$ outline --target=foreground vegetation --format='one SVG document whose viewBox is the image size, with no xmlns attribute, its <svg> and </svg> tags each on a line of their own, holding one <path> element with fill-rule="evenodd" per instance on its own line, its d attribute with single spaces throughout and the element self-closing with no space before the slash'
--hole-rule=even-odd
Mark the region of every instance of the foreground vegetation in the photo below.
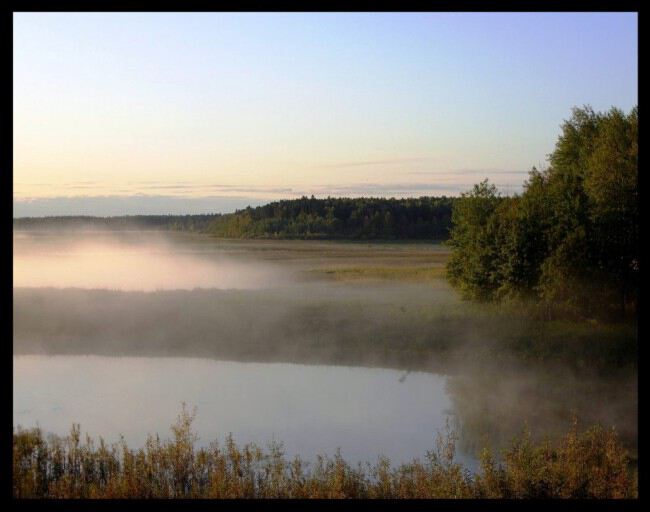
<svg viewBox="0 0 650 512">
<path fill-rule="evenodd" d="M 88 436 L 82 444 L 79 425 L 74 425 L 69 436 L 45 438 L 39 429 L 25 430 L 17 427 L 13 436 L 13 495 L 17 498 L 632 498 L 637 497 L 637 472 L 614 432 L 597 426 L 580 433 L 575 421 L 567 434 L 558 442 L 533 443 L 526 432 L 514 440 L 498 462 L 489 449 L 482 451 L 480 470 L 474 474 L 454 461 L 456 437 L 449 429 L 445 435 L 438 434 L 434 449 L 426 454 L 426 458 L 393 468 L 387 458 L 380 458 L 376 464 L 351 466 L 337 453 L 334 457 L 320 456 L 313 465 L 298 458 L 287 461 L 279 444 L 271 445 L 266 451 L 251 443 L 240 448 L 229 435 L 223 447 L 215 441 L 206 448 L 196 448 L 197 437 L 190 428 L 196 412 L 190 414 L 185 407 L 172 427 L 173 438 L 165 441 L 150 435 L 144 447 L 136 450 L 129 448 L 124 440 L 109 446 L 100 437 L 98 445 Z"/>
</svg>

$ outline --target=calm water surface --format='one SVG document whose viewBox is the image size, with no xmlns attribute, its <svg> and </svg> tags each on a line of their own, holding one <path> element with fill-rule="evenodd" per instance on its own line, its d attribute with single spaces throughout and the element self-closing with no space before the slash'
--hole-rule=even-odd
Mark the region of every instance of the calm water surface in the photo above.
<svg viewBox="0 0 650 512">
<path fill-rule="evenodd" d="M 231 432 L 238 443 L 282 441 L 287 454 L 312 459 L 319 453 L 333 455 L 338 447 L 346 460 L 375 462 L 380 452 L 395 462 L 406 462 L 433 449 L 436 431 L 444 431 L 451 404 L 445 390 L 446 378 L 436 374 L 378 369 L 269 363 L 244 363 L 184 358 L 156 358 L 81 356 L 28 356 L 14 356 L 14 424 L 29 427 L 40 424 L 49 432 L 68 434 L 72 421 L 81 423 L 82 431 L 114 441 L 122 434 L 131 446 L 142 446 L 148 433 L 158 433 L 165 439 L 184 402 L 198 408 L 194 427 L 204 445 Z"/>
</svg>

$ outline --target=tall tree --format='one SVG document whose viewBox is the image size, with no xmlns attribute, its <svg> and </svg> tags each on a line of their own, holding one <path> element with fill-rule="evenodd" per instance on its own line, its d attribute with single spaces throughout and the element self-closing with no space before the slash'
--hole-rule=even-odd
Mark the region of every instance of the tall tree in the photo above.
<svg viewBox="0 0 650 512">
<path fill-rule="evenodd" d="M 596 113 L 589 107 L 574 109 L 571 118 L 565 121 L 546 170 L 540 172 L 533 168 L 521 196 L 507 199 L 500 198 L 494 186 L 484 181 L 453 205 L 451 240 L 454 251 L 449 266 L 449 276 L 465 296 L 484 299 L 499 299 L 512 296 L 532 297 L 575 314 L 603 317 L 635 311 L 638 292 L 638 109 L 634 108 L 628 115 L 615 108 L 606 113 Z"/>
</svg>

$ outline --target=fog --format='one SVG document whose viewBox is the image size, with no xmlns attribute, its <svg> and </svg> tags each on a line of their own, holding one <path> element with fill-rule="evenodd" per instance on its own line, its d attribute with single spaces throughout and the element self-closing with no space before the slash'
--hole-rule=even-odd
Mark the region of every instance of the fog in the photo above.
<svg viewBox="0 0 650 512">
<path fill-rule="evenodd" d="M 246 289 L 261 288 L 281 284 L 286 278 L 283 270 L 268 264 L 257 263 L 252 264 L 230 258 L 218 253 L 203 254 L 196 251 L 183 250 L 163 235 L 152 232 L 109 233 L 76 231 L 72 234 L 14 234 L 13 287 L 43 287 L 101 289 L 114 289 L 128 291 L 145 291 L 175 289 L 211 288 L 228 289 Z"/>
<path fill-rule="evenodd" d="M 604 374 L 586 361 L 580 368 L 557 362 L 527 364 L 522 358 L 501 349 L 505 344 L 516 349 L 531 329 L 526 318 L 495 314 L 462 301 L 442 278 L 423 281 L 386 278 L 388 269 L 440 269 L 444 263 L 441 247 L 430 244 L 405 244 L 263 241 L 220 241 L 197 235 L 155 232 L 15 232 L 14 236 L 14 419 L 56 430 L 83 419 L 103 433 L 114 430 L 141 436 L 147 428 L 165 434 L 180 400 L 203 406 L 203 432 L 207 437 L 231 427 L 245 439 L 283 434 L 292 449 L 312 453 L 322 445 L 308 445 L 307 439 L 328 439 L 326 445 L 352 446 L 347 440 L 358 438 L 376 419 L 359 420 L 359 411 L 387 411 L 386 426 L 400 419 L 353 456 L 372 458 L 400 445 L 406 455 L 425 450 L 448 414 L 455 419 L 464 453 L 473 454 L 486 443 L 501 446 L 527 424 L 535 436 L 555 435 L 567 430 L 574 414 L 585 427 L 597 422 L 616 427 L 629 448 L 636 447 L 637 427 L 636 371 L 625 369 Z M 371 368 L 381 372 L 384 404 L 358 391 Z M 146 424 L 134 414 L 153 386 L 157 391 L 155 420 Z M 397 410 L 405 389 L 424 397 L 430 384 L 431 400 L 420 400 L 420 406 Z M 256 418 L 243 415 L 242 410 L 260 410 L 260 403 L 288 416 L 281 427 L 267 412 Z M 46 399 L 35 406 L 33 397 L 40 394 L 67 408 L 56 414 L 44 410 Z M 105 406 L 101 417 L 112 416 L 116 422 L 105 426 L 86 405 L 94 401 Z M 249 366 L 213 366 L 221 360 L 263 364 L 252 372 Z M 330 380 L 322 377 L 324 369 L 348 367 L 345 372 Z M 273 362 L 294 379 L 284 380 L 277 369 L 264 369 Z M 85 386 L 82 398 L 69 399 L 75 386 Z M 242 419 L 228 423 L 215 417 L 220 409 L 225 416 Z M 65 356 L 54 366 L 41 356 Z M 286 410 L 287 403 L 302 404 L 294 415 Z M 79 356 L 102 356 L 89 366 Z M 120 381 L 113 400 L 108 383 Z M 162 357 L 170 359 L 167 368 L 153 361 Z M 103 382 L 83 384 L 94 375 Z M 334 390 L 348 387 L 348 397 Z M 244 378 L 251 386 L 234 386 Z M 229 381 L 234 368 L 242 373 Z M 314 430 L 323 421 L 330 427 Z M 434 380 L 419 377 L 423 371 Z"/>
</svg>

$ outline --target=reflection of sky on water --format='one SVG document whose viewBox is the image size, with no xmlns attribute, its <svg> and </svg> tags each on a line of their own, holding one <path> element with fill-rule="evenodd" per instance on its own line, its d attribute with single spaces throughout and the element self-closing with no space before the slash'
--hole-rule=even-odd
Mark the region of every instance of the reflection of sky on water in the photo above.
<svg viewBox="0 0 650 512">
<path fill-rule="evenodd" d="M 334 454 L 338 446 L 349 462 L 364 461 L 374 462 L 381 452 L 395 462 L 406 462 L 434 448 L 436 431 L 444 431 L 450 403 L 445 391 L 445 377 L 427 373 L 411 372 L 403 382 L 399 381 L 404 372 L 382 369 L 266 363 L 242 363 L 184 358 L 150 358 L 82 356 L 15 356 L 14 361 L 14 423 L 29 427 L 39 423 L 45 430 L 60 434 L 67 434 L 73 421 L 81 423 L 82 431 L 114 441 L 121 432 L 132 446 L 142 445 L 148 432 L 166 437 L 184 401 L 198 410 L 195 427 L 203 444 L 215 439 L 222 441 L 227 433 L 232 432 L 237 443 L 251 442 L 265 444 L 273 439 L 282 441 L 289 456 L 299 454 L 305 458 L 312 458 L 318 453 Z"/>
</svg>

